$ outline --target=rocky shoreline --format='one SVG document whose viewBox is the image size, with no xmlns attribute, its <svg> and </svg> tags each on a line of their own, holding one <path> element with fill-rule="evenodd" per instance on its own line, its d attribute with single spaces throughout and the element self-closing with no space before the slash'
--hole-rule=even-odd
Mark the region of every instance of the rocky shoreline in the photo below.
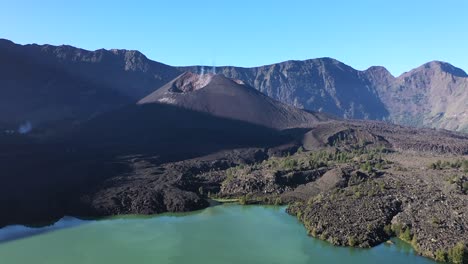
<svg viewBox="0 0 468 264">
<path fill-rule="evenodd" d="M 223 159 L 217 155 L 167 164 L 156 169 L 143 163 L 138 165 L 154 174 L 155 170 L 160 172 L 160 181 L 148 182 L 144 176 L 135 188 L 135 179 L 129 179 L 129 185 L 121 184 L 116 188 L 109 184 L 109 189 L 103 188 L 91 198 L 93 214 L 101 215 L 135 213 L 151 214 L 165 212 L 191 211 L 209 206 L 205 199 L 237 199 L 240 204 L 288 204 L 287 212 L 297 217 L 304 225 L 310 235 L 338 246 L 373 247 L 395 236 L 410 243 L 419 254 L 440 261 L 466 264 L 466 251 L 468 239 L 468 187 L 468 157 L 448 154 L 439 155 L 403 152 L 395 152 L 380 146 L 367 149 L 343 150 L 338 147 L 330 147 L 315 151 L 286 149 L 296 153 L 291 155 L 274 155 L 266 149 L 247 149 L 223 153 Z M 434 170 L 434 164 L 444 164 Z"/>
<path fill-rule="evenodd" d="M 372 247 L 384 242 L 394 235 L 411 244 L 420 255 L 444 262 L 467 263 L 468 217 L 466 210 L 468 206 L 468 161 L 466 157 L 447 155 L 417 154 L 405 152 L 387 152 L 383 149 L 358 152 L 351 154 L 333 148 L 317 152 L 303 152 L 281 158 L 271 158 L 259 164 L 240 166 L 229 170 L 217 196 L 227 198 L 238 197 L 241 203 L 288 204 L 287 212 L 295 216 L 304 224 L 310 235 L 338 246 Z M 434 164 L 445 164 L 442 168 L 434 169 Z"/>
<path fill-rule="evenodd" d="M 34 206 L 34 210 L 21 209 L 21 214 L 13 214 L 1 219 L 1 225 L 16 224 L 34 224 L 58 219 L 64 215 L 87 217 L 98 217 L 123 214 L 157 214 L 167 212 L 186 212 L 209 207 L 209 199 L 236 199 L 242 204 L 277 204 L 288 205 L 287 212 L 295 216 L 304 224 L 310 235 L 339 246 L 371 247 L 387 241 L 391 237 L 396 236 L 412 244 L 416 251 L 421 255 L 445 262 L 467 263 L 468 224 L 468 140 L 464 137 L 441 137 L 426 144 L 423 149 L 416 149 L 412 144 L 412 133 L 395 134 L 387 130 L 385 125 L 377 123 L 374 128 L 366 124 L 339 124 L 329 123 L 319 125 L 306 134 L 301 142 L 266 148 L 242 148 L 217 152 L 209 155 L 177 161 L 163 161 L 157 156 L 141 155 L 125 156 L 103 162 L 107 167 L 95 167 L 101 171 L 113 174 L 81 185 L 70 186 L 50 198 L 40 202 L 29 200 L 23 201 L 23 206 Z M 49 202 L 58 202 L 57 207 L 51 207 Z"/>
</svg>

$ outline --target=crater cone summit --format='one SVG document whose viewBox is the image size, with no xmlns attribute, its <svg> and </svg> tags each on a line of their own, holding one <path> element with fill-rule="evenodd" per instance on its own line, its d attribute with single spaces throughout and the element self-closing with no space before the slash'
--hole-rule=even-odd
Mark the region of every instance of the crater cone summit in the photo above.
<svg viewBox="0 0 468 264">
<path fill-rule="evenodd" d="M 189 72 L 185 72 L 159 89 L 139 101 L 138 104 L 165 103 L 192 110 L 211 114 L 216 116 L 245 121 L 251 123 L 277 129 L 283 129 L 295 127 L 305 127 L 318 122 L 327 120 L 329 118 L 323 114 L 310 112 L 290 106 L 275 100 L 265 95 L 254 88 L 245 84 L 244 81 L 228 78 L 223 75 L 210 73 L 204 74 L 198 74 Z"/>
</svg>

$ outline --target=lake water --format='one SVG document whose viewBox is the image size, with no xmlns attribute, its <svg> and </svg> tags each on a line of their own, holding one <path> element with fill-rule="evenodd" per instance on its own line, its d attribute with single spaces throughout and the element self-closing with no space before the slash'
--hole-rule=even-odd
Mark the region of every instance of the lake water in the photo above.
<svg viewBox="0 0 468 264">
<path fill-rule="evenodd" d="M 176 214 L 146 217 L 131 216 L 92 221 L 84 221 L 73 218 L 65 218 L 51 226 L 43 228 L 30 228 L 22 226 L 10 226 L 0 230 L 0 263 L 10 264 L 90 264 L 103 263 L 121 264 L 136 263 L 140 264 L 187 263 L 195 264 L 246 263 L 266 264 L 281 263 L 291 264 L 314 263 L 393 263 L 435 263 L 428 259 L 415 255 L 412 249 L 404 243 L 396 240 L 394 245 L 383 244 L 371 249 L 356 249 L 337 247 L 307 236 L 305 228 L 293 217 L 286 214 L 285 207 L 222 205 L 187 214 Z"/>
</svg>

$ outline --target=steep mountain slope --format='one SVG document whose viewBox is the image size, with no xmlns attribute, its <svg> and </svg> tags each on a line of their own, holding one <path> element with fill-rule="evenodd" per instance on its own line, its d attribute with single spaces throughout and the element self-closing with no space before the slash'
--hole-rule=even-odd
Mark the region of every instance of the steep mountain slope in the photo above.
<svg viewBox="0 0 468 264">
<path fill-rule="evenodd" d="M 230 78 L 239 79 L 262 92 L 273 98 L 291 105 L 309 110 L 326 112 L 345 118 L 376 119 L 380 120 L 388 116 L 388 112 L 378 97 L 375 91 L 366 78 L 358 71 L 336 60 L 329 58 L 322 58 L 303 61 L 288 61 L 276 64 L 252 68 L 222 67 L 217 68 L 218 72 Z M 196 72 L 202 71 L 200 67 L 185 68 Z"/>
<path fill-rule="evenodd" d="M 304 111 L 276 101 L 238 80 L 229 79 L 221 75 L 208 74 L 200 75 L 186 72 L 146 97 L 139 101 L 139 104 L 160 103 L 165 103 L 196 111 L 205 112 L 216 116 L 243 121 L 272 128 L 282 129 L 307 126 L 320 121 L 324 121 L 328 119 L 324 114 L 316 114 Z"/>
<path fill-rule="evenodd" d="M 116 50 L 106 50 L 88 51 L 69 46 L 33 45 L 18 45 L 6 40 L 0 40 L 0 121 L 16 125 L 28 121 L 36 124 L 49 121 L 54 121 L 66 119 L 86 119 L 95 114 L 116 108 L 122 105 L 135 102 L 164 84 L 179 74 L 177 70 L 169 66 L 149 60 L 142 54 L 136 51 Z"/>
<path fill-rule="evenodd" d="M 85 118 L 97 113 L 105 111 L 128 102 L 130 98 L 105 87 L 101 87 L 92 82 L 74 75 L 57 66 L 47 65 L 40 61 L 31 59 L 28 55 L 20 51 L 16 54 L 15 50 L 0 48 L 0 120 L 15 127 L 24 122 L 36 123 L 66 119 L 74 119 Z"/>
<path fill-rule="evenodd" d="M 321 58 L 304 61 L 289 61 L 276 64 L 252 68 L 226 67 L 219 67 L 217 71 L 229 77 L 242 80 L 273 98 L 294 106 L 310 110 L 328 112 L 344 118 L 384 120 L 406 125 L 440 128 L 461 131 L 468 131 L 468 116 L 466 112 L 468 108 L 468 76 L 464 71 L 447 63 L 434 61 L 413 70 L 398 77 L 394 77 L 383 67 L 374 66 L 364 71 L 358 71 L 338 61 L 328 58 Z M 201 66 L 182 68 L 186 70 L 201 71 Z"/>
<path fill-rule="evenodd" d="M 396 123 L 414 126 L 423 126 L 462 131 L 468 131 L 468 76 L 464 71 L 444 62 L 434 61 L 423 65 L 409 72 L 403 74 L 391 82 L 382 84 L 376 83 L 375 86 L 379 93 L 380 98 L 386 106 L 390 113 L 390 119 Z"/>
</svg>

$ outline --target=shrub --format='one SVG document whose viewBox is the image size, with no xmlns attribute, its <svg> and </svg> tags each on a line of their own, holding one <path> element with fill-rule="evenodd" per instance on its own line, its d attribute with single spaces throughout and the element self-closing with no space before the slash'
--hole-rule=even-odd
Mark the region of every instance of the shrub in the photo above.
<svg viewBox="0 0 468 264">
<path fill-rule="evenodd" d="M 348 236 L 348 244 L 351 248 L 352 247 L 356 246 L 357 242 L 355 237 L 354 236 L 350 236 L 349 238 Z"/>
<path fill-rule="evenodd" d="M 392 231 L 396 234 L 395 235 L 399 237 L 402 232 L 403 229 L 402 224 L 398 223 L 397 224 L 393 224 L 391 227 Z"/>
<path fill-rule="evenodd" d="M 395 224 L 394 223 L 391 227 L 392 231 L 394 232 L 396 236 L 403 240 L 407 242 L 411 242 L 411 232 L 410 227 L 403 227 L 403 225 L 399 223 Z"/>
<path fill-rule="evenodd" d="M 294 169 L 298 164 L 297 160 L 293 159 L 289 157 L 287 158 L 283 161 L 283 165 L 282 163 L 283 168 L 290 169 Z"/>
<path fill-rule="evenodd" d="M 354 194 L 356 198 L 361 198 L 362 195 L 360 191 L 356 191 Z"/>
<path fill-rule="evenodd" d="M 418 251 L 418 249 L 417 236 L 414 234 L 412 237 L 411 244 L 416 251 Z"/>
<path fill-rule="evenodd" d="M 448 250 L 448 260 L 452 263 L 461 264 L 465 262 L 463 261 L 467 258 L 465 250 L 466 251 L 464 243 L 459 243 L 452 248 Z"/>
<path fill-rule="evenodd" d="M 464 160 L 462 163 L 462 167 L 464 171 L 464 172 L 468 172 L 468 160 Z"/>
<path fill-rule="evenodd" d="M 226 184 L 232 181 L 235 177 L 235 172 L 234 174 L 235 168 L 230 168 L 226 170 L 226 177 L 223 183 Z"/>
<path fill-rule="evenodd" d="M 444 250 L 438 249 L 435 253 L 435 260 L 441 262 L 446 262 L 447 260 L 447 254 Z"/>
<path fill-rule="evenodd" d="M 468 181 L 465 181 L 462 185 L 462 189 L 464 193 L 468 193 Z"/>
<path fill-rule="evenodd" d="M 296 215 L 296 216 L 300 221 L 302 217 L 302 211 L 298 211 Z"/>
<path fill-rule="evenodd" d="M 383 168 L 383 166 L 381 162 L 380 162 L 378 163 L 377 163 L 375 167 L 377 168 L 375 169 L 382 170 Z"/>
<path fill-rule="evenodd" d="M 373 171 L 372 170 L 372 166 L 370 162 L 371 161 L 367 161 L 366 163 L 361 165 L 361 170 L 369 172 Z"/>
<path fill-rule="evenodd" d="M 328 233 L 327 232 L 323 232 L 320 236 L 319 238 L 322 240 L 325 240 L 323 241 L 327 240 L 328 236 Z"/>
<path fill-rule="evenodd" d="M 381 181 L 379 182 L 378 183 L 380 190 L 381 191 L 383 192 L 385 189 L 385 183 Z"/>
<path fill-rule="evenodd" d="M 302 153 L 304 150 L 305 149 L 301 146 L 300 146 L 297 151 L 297 153 Z"/>
<path fill-rule="evenodd" d="M 389 225 L 385 225 L 383 231 L 384 229 L 384 232 L 389 236 L 391 236 L 395 233 L 393 233 L 391 224 L 387 224 Z"/>
<path fill-rule="evenodd" d="M 411 242 L 412 238 L 411 233 L 411 231 L 409 227 L 408 227 L 401 233 L 400 234 L 399 238 L 407 242 Z"/>
<path fill-rule="evenodd" d="M 240 197 L 239 202 L 239 204 L 244 205 L 248 204 L 248 199 L 247 195 L 243 195 L 245 196 Z"/>
<path fill-rule="evenodd" d="M 317 233 L 316 228 L 312 228 L 310 232 L 310 233 L 313 237 L 317 237 Z"/>
<path fill-rule="evenodd" d="M 278 196 L 275 200 L 274 205 L 281 205 L 282 203 L 282 199 L 279 197 Z"/>
</svg>

